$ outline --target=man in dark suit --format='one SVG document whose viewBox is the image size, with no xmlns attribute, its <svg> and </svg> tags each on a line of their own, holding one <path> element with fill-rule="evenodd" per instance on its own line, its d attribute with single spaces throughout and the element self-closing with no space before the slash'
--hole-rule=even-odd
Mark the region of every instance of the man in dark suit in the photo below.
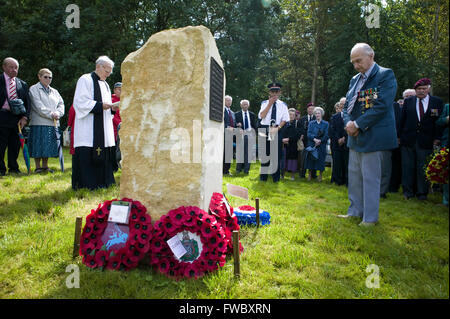
<svg viewBox="0 0 450 319">
<path fill-rule="evenodd" d="M 349 150 L 347 146 L 347 139 L 348 137 L 345 129 L 342 110 L 345 103 L 345 98 L 341 99 L 344 103 L 339 103 L 337 113 L 333 115 L 330 121 L 329 135 L 331 143 L 330 144 L 332 155 L 333 162 L 332 173 L 332 181 L 338 185 L 348 185 L 348 176 L 347 172 L 348 166 Z"/>
<path fill-rule="evenodd" d="M 315 119 L 314 111 L 315 105 L 311 102 L 307 104 L 307 115 L 303 116 L 300 120 L 298 126 L 300 129 L 300 138 L 303 142 L 306 148 L 307 140 L 307 134 L 309 123 Z M 305 178 L 306 170 L 303 165 L 299 166 L 299 172 L 300 178 Z M 303 156 L 302 161 L 304 165 L 307 153 L 306 151 L 301 155 Z M 312 178 L 316 178 L 316 171 L 312 171 Z"/>
<path fill-rule="evenodd" d="M 391 156 L 392 166 L 391 164 L 392 169 L 389 187 L 389 193 L 397 193 L 400 187 L 402 179 L 402 173 L 401 152 L 401 148 L 400 146 L 393 150 L 392 151 L 392 158 Z M 397 136 L 399 139 L 400 135 L 399 130 L 402 110 L 403 106 L 404 99 L 405 99 L 416 94 L 414 89 L 406 89 L 402 95 L 403 98 L 394 103 L 394 112 L 396 124 Z"/>
<path fill-rule="evenodd" d="M 25 126 L 29 118 L 30 110 L 29 96 L 28 95 L 29 90 L 27 84 L 17 77 L 19 68 L 19 62 L 15 59 L 10 57 L 3 60 L 2 66 L 3 72 L 0 76 L 0 176 L 6 175 L 6 166 L 4 160 L 6 149 L 8 149 L 8 169 L 9 173 L 20 173 L 17 160 L 20 150 L 20 141 L 18 135 L 18 125 L 20 125 L 21 129 Z M 17 115 L 13 114 L 11 110 L 11 100 L 22 99 L 25 109 L 25 114 Z"/>
<path fill-rule="evenodd" d="M 248 110 L 250 102 L 247 100 L 240 101 L 241 111 L 235 113 L 236 127 L 241 129 L 240 133 L 237 137 L 236 156 L 237 163 L 236 166 L 236 173 L 239 174 L 243 169 L 245 174 L 248 174 L 250 169 L 250 163 L 253 159 L 253 155 L 249 157 L 249 135 L 251 140 L 254 140 L 257 127 L 257 119 L 256 115 L 252 112 Z M 252 155 L 253 150 L 252 145 L 254 144 L 250 144 L 250 151 Z"/>
<path fill-rule="evenodd" d="M 351 49 L 350 60 L 354 67 L 359 72 L 351 80 L 346 97 L 346 101 L 343 111 L 345 127 L 348 135 L 349 158 L 348 175 L 348 194 L 350 205 L 346 215 L 338 215 L 343 218 L 355 217 L 364 219 L 359 226 L 373 226 L 378 222 L 379 216 L 380 189 L 381 181 L 383 152 L 396 148 L 398 144 L 397 140 L 393 104 L 397 89 L 397 83 L 394 72 L 390 69 L 379 66 L 374 60 L 375 52 L 367 43 L 358 43 Z"/>
<path fill-rule="evenodd" d="M 226 95 L 224 99 L 225 100 L 224 119 L 225 138 L 224 139 L 224 153 L 223 170 L 223 174 L 231 176 L 232 174 L 229 172 L 233 158 L 233 130 L 236 126 L 235 113 L 231 110 L 232 100 L 232 96 Z"/>
<path fill-rule="evenodd" d="M 431 84 L 431 79 L 423 78 L 416 82 L 414 88 L 416 92 L 416 96 L 405 99 L 402 111 L 399 132 L 400 130 L 400 142 L 402 154 L 402 179 L 403 193 L 406 200 L 417 195 L 419 200 L 426 200 L 429 188 L 429 184 L 426 179 L 424 168 L 427 158 L 433 151 L 433 146 L 439 145 L 441 133 L 440 128 L 436 125 L 436 121 L 439 117 L 443 108 L 443 102 L 440 98 L 429 95 Z"/>
</svg>

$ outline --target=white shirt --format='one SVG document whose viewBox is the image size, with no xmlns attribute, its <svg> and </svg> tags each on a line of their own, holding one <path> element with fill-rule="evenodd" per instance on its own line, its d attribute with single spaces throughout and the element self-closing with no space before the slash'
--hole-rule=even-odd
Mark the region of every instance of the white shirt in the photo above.
<svg viewBox="0 0 450 319">
<path fill-rule="evenodd" d="M 93 138 L 94 114 L 90 113 L 96 103 L 94 99 L 94 83 L 91 74 L 85 74 L 79 78 L 76 87 L 73 104 L 76 115 L 75 117 L 74 130 L 74 147 L 93 147 Z M 113 116 L 110 109 L 106 110 L 103 110 L 104 138 L 104 147 L 110 147 L 115 146 L 114 132 L 112 120 Z M 101 91 L 102 101 L 106 103 L 111 103 L 111 94 L 108 83 L 99 80 L 100 89 Z"/>
<path fill-rule="evenodd" d="M 424 110 L 424 115 L 427 111 L 429 102 L 429 95 L 426 96 L 426 97 L 422 99 L 423 108 Z M 420 100 L 417 96 L 416 103 L 416 110 L 418 119 L 423 120 L 420 118 L 419 103 Z"/>
<path fill-rule="evenodd" d="M 282 101 L 277 99 L 276 104 L 276 118 L 275 125 L 280 125 L 281 121 L 289 122 L 290 120 L 287 105 Z M 261 108 L 259 113 L 258 114 L 258 118 L 262 120 L 261 121 L 261 125 L 270 125 L 272 110 L 273 104 L 272 106 L 267 113 L 265 118 L 261 118 L 261 114 L 268 104 L 269 100 L 266 100 L 261 103 Z"/>
<path fill-rule="evenodd" d="M 247 126 L 248 124 L 247 128 L 247 131 L 251 131 L 252 128 L 251 123 L 250 116 L 248 112 L 249 111 L 240 111 L 242 112 L 243 124 L 242 129 L 244 129 L 245 125 L 245 114 L 247 114 L 247 120 L 248 118 Z"/>
</svg>

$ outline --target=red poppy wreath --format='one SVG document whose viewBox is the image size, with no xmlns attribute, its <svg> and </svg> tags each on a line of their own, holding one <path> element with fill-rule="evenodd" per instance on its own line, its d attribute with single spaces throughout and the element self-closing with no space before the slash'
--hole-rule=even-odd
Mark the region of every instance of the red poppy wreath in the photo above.
<svg viewBox="0 0 450 319">
<path fill-rule="evenodd" d="M 116 270 L 129 270 L 135 268 L 149 250 L 149 241 L 152 233 L 153 227 L 151 223 L 151 218 L 147 213 L 146 208 L 139 201 L 135 201 L 125 198 L 120 201 L 131 203 L 131 208 L 128 219 L 128 224 L 119 224 L 108 221 L 109 214 L 111 209 L 111 204 L 118 200 L 109 200 L 101 204 L 86 217 L 86 223 L 83 230 L 80 242 L 80 255 L 83 256 L 82 262 L 87 266 L 91 268 L 109 269 Z"/>
<path fill-rule="evenodd" d="M 223 194 L 217 193 L 213 193 L 210 203 L 209 208 L 209 213 L 216 217 L 217 221 L 223 226 L 225 233 L 227 241 L 227 254 L 233 254 L 232 232 L 240 229 L 238 222 L 237 216 L 234 214 L 233 207 L 229 206 L 226 198 Z M 243 247 L 241 243 L 239 243 L 240 251 L 241 252 L 243 251 Z"/>
<path fill-rule="evenodd" d="M 225 232 L 221 224 L 217 222 L 216 218 L 197 207 L 189 206 L 191 207 L 180 207 L 171 211 L 167 214 L 162 216 L 154 226 L 152 238 L 150 242 L 150 264 L 155 266 L 163 273 L 169 277 L 179 279 L 184 277 L 191 278 L 197 278 L 224 266 L 226 257 L 227 243 Z M 169 246 L 168 240 L 171 244 L 174 240 L 182 245 L 183 255 L 174 253 L 173 246 Z"/>
</svg>

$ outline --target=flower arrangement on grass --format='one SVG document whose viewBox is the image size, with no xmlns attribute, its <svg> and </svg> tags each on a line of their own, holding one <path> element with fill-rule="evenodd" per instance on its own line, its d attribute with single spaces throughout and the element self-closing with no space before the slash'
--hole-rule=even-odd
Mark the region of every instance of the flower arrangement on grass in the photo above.
<svg viewBox="0 0 450 319">
<path fill-rule="evenodd" d="M 253 207 L 248 205 L 244 205 L 234 209 L 234 212 L 237 217 L 239 225 L 255 225 L 257 224 L 256 219 L 256 208 Z M 260 225 L 266 225 L 270 224 L 270 214 L 266 211 L 262 211 L 262 213 L 260 209 Z"/>
<path fill-rule="evenodd" d="M 227 241 L 227 254 L 232 254 L 233 250 L 232 235 L 233 231 L 239 231 L 240 227 L 236 215 L 234 214 L 234 210 L 228 203 L 227 199 L 223 194 L 217 193 L 213 193 L 210 203 L 209 208 L 209 213 L 215 216 L 217 220 L 224 228 Z M 243 251 L 243 247 L 241 243 L 239 243 L 239 249 L 241 253 Z"/>
<path fill-rule="evenodd" d="M 193 206 L 187 207 L 182 206 L 169 212 L 161 217 L 160 219 L 154 226 L 150 243 L 150 264 L 158 268 L 158 270 L 169 277 L 177 279 L 184 278 L 197 278 L 224 266 L 225 262 L 227 247 L 227 241 L 224 229 L 214 216 L 207 213 L 201 209 Z M 179 258 L 175 256 L 167 242 L 175 236 L 178 236 L 183 246 L 186 250 L 186 254 Z"/>
<path fill-rule="evenodd" d="M 87 267 L 94 268 L 117 270 L 129 270 L 135 268 L 149 250 L 150 246 L 149 241 L 152 234 L 153 227 L 151 223 L 151 218 L 147 213 L 146 208 L 139 201 L 135 201 L 125 198 L 120 201 L 131 202 L 131 208 L 128 225 L 120 225 L 108 222 L 108 218 L 112 203 L 118 200 L 109 200 L 101 204 L 86 217 L 86 222 L 80 240 L 80 254 L 83 258 L 82 261 Z"/>
<path fill-rule="evenodd" d="M 426 168 L 426 176 L 428 180 L 432 183 L 439 184 L 449 184 L 449 148 L 442 148 L 434 154 Z"/>
</svg>

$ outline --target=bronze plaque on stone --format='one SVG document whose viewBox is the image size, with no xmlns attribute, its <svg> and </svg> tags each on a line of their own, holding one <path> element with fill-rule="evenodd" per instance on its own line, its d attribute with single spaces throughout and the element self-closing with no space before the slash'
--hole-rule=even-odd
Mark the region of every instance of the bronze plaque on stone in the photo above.
<svg viewBox="0 0 450 319">
<path fill-rule="evenodd" d="M 210 76 L 210 116 L 210 120 L 221 122 L 223 121 L 224 97 L 223 95 L 224 85 L 224 72 L 223 68 L 219 65 L 213 57 L 211 57 Z"/>
</svg>

